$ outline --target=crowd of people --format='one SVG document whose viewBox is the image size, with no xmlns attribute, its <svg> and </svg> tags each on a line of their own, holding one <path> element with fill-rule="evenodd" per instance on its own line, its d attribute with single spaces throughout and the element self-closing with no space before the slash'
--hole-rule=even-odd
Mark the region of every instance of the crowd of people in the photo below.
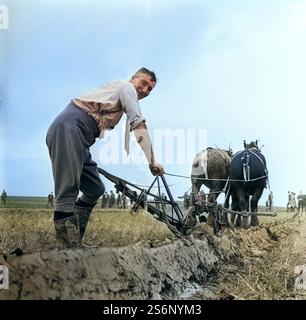
<svg viewBox="0 0 306 320">
<path fill-rule="evenodd" d="M 110 208 L 127 209 L 128 203 L 127 198 L 125 194 L 120 194 L 118 190 L 116 191 L 117 195 L 111 190 L 109 194 L 106 190 L 103 194 L 101 198 L 101 208 Z"/>
<path fill-rule="evenodd" d="M 306 194 L 305 196 L 301 190 L 297 197 L 296 198 L 296 193 L 291 191 L 288 191 L 288 198 L 287 207 L 287 211 L 295 211 L 296 208 L 298 211 L 303 210 L 306 204 Z"/>
<path fill-rule="evenodd" d="M 118 190 L 116 190 L 116 194 L 113 190 L 108 191 L 110 192 L 105 191 L 103 195 L 101 197 L 101 209 L 110 208 L 127 209 L 128 207 L 128 203 L 130 200 L 130 204 L 134 203 L 133 202 L 133 201 L 128 199 L 126 195 L 125 194 L 121 194 Z M 53 192 L 50 192 L 47 197 L 47 207 L 53 207 L 54 203 L 54 196 Z M 165 204 L 155 199 L 156 201 L 156 208 L 159 209 L 165 208 Z M 163 199 L 167 200 L 167 198 L 163 192 L 161 196 Z M 3 200 L 4 202 L 5 204 L 5 200 Z M 2 195 L 1 198 L 2 200 Z"/>
<path fill-rule="evenodd" d="M 128 205 L 127 202 L 127 198 L 125 194 L 121 195 L 118 190 L 117 192 L 116 190 L 117 195 L 117 197 L 112 190 L 108 193 L 107 191 L 102 195 L 101 200 L 101 208 L 113 208 L 126 209 Z M 54 203 L 54 195 L 52 191 L 48 196 L 47 207 L 53 207 Z"/>
</svg>

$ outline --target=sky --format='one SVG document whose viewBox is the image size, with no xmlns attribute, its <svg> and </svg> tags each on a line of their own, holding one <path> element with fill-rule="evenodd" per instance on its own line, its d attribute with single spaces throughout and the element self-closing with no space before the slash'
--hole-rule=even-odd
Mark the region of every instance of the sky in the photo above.
<svg viewBox="0 0 306 320">
<path fill-rule="evenodd" d="M 53 188 L 52 170 L 45 138 L 49 126 L 57 115 L 64 109 L 71 99 L 90 89 L 115 79 L 129 79 L 136 70 L 143 66 L 155 71 L 158 81 L 150 96 L 140 102 L 157 154 L 167 173 L 190 176 L 192 160 L 196 153 L 208 146 L 226 149 L 230 146 L 235 153 L 243 148 L 243 140 L 258 140 L 267 162 L 270 186 L 274 196 L 275 205 L 286 206 L 288 190 L 306 193 L 305 170 L 306 149 L 304 145 L 306 92 L 306 0 L 261 0 L 255 1 L 233 0 L 198 1 L 168 0 L 83 1 L 69 0 L 0 0 L 0 190 L 5 189 L 9 195 L 46 196 Z M 115 129 L 107 133 L 105 139 L 97 141 L 91 150 L 92 156 L 99 166 L 129 181 L 148 186 L 153 178 L 145 163 L 139 147 L 132 140 L 133 152 L 128 158 L 123 151 L 122 136 L 125 118 Z M 175 197 L 180 196 L 191 187 L 190 179 L 165 176 Z M 169 137 L 177 132 L 181 140 L 170 146 L 160 143 L 159 134 Z M 259 203 L 264 203 L 269 193 L 267 188 Z M 102 177 L 108 190 L 113 186 Z M 4 17 L 3 8 L 7 9 L 8 15 Z M 7 17 L 8 25 L 2 24 Z"/>
</svg>

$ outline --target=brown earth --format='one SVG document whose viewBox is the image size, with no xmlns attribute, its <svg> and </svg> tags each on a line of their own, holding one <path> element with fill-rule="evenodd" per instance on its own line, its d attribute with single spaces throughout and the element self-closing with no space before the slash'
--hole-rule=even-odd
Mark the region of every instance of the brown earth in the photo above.
<svg viewBox="0 0 306 320">
<path fill-rule="evenodd" d="M 10 289 L 0 291 L 0 299 L 178 299 L 184 297 L 187 289 L 194 289 L 195 294 L 187 297 L 191 299 L 268 299 L 303 298 L 302 294 L 294 294 L 294 265 L 304 263 L 305 254 L 306 220 L 302 215 L 298 215 L 289 220 L 266 224 L 246 230 L 236 229 L 227 229 L 217 236 L 212 235 L 205 225 L 199 224 L 187 241 L 180 240 L 161 242 L 144 241 L 136 244 L 117 248 L 88 248 L 73 250 L 52 250 L 18 256 L 0 256 L 0 264 L 8 266 L 10 274 Z M 272 296 L 260 280 L 261 272 L 266 280 L 280 283 L 274 288 L 268 283 L 267 287 L 271 287 Z M 291 263 L 287 260 L 292 252 Z M 271 278 L 272 272 L 276 276 Z M 278 271 L 273 269 L 280 267 Z"/>
</svg>

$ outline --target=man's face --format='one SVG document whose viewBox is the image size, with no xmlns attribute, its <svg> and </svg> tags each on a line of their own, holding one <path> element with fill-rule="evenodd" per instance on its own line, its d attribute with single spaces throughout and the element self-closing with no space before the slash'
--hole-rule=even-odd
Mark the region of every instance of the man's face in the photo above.
<svg viewBox="0 0 306 320">
<path fill-rule="evenodd" d="M 150 76 L 147 74 L 143 73 L 139 73 L 139 74 L 133 76 L 131 80 L 131 82 L 134 86 L 137 92 L 138 98 L 139 100 L 144 98 L 149 95 L 151 91 L 152 91 L 156 84 L 156 82 L 152 81 Z"/>
</svg>

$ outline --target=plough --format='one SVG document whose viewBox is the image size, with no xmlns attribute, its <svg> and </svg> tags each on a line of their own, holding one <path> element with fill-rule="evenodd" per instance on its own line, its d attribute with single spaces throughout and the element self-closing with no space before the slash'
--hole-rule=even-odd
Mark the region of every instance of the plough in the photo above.
<svg viewBox="0 0 306 320">
<path fill-rule="evenodd" d="M 113 183 L 116 190 L 127 196 L 133 203 L 132 211 L 137 212 L 140 207 L 144 208 L 158 220 L 164 222 L 173 233 L 180 238 L 189 234 L 194 226 L 192 219 L 197 215 L 199 215 L 204 212 L 213 212 L 215 218 L 214 231 L 218 232 L 223 225 L 222 220 L 222 215 L 224 212 L 239 215 L 243 217 L 249 217 L 250 215 L 265 216 L 277 216 L 276 212 L 272 213 L 254 212 L 238 212 L 224 207 L 217 203 L 212 203 L 202 200 L 202 203 L 191 206 L 185 215 L 182 212 L 178 204 L 174 200 L 168 185 L 164 176 L 156 176 L 148 189 L 142 188 L 138 185 L 134 184 L 116 176 L 98 167 L 98 172 Z M 160 192 L 161 182 L 166 191 L 168 198 L 162 197 Z M 152 189 L 155 184 L 157 184 L 158 194 L 152 193 Z M 166 205 L 171 205 L 171 210 L 166 210 Z M 148 196 L 153 197 L 154 201 L 148 201 Z M 132 190 L 131 187 L 139 191 Z"/>
<path fill-rule="evenodd" d="M 168 185 L 164 176 L 156 176 L 154 180 L 147 190 L 125 180 L 113 175 L 98 167 L 98 172 L 111 181 L 116 189 L 133 201 L 132 211 L 136 212 L 139 207 L 145 208 L 146 206 L 148 212 L 153 215 L 156 219 L 166 223 L 169 229 L 175 234 L 180 237 L 186 235 L 190 232 L 190 227 L 186 224 L 186 220 L 178 204 L 174 200 Z M 167 193 L 168 199 L 163 198 L 160 193 L 160 179 Z M 150 191 L 157 182 L 158 194 L 154 194 Z M 166 212 L 165 208 L 167 204 L 171 206 L 171 212 Z M 141 192 L 138 195 L 138 193 L 130 188 L 131 186 Z M 154 201 L 147 201 L 148 196 L 153 197 Z M 161 210 L 157 208 L 161 206 Z"/>
</svg>

